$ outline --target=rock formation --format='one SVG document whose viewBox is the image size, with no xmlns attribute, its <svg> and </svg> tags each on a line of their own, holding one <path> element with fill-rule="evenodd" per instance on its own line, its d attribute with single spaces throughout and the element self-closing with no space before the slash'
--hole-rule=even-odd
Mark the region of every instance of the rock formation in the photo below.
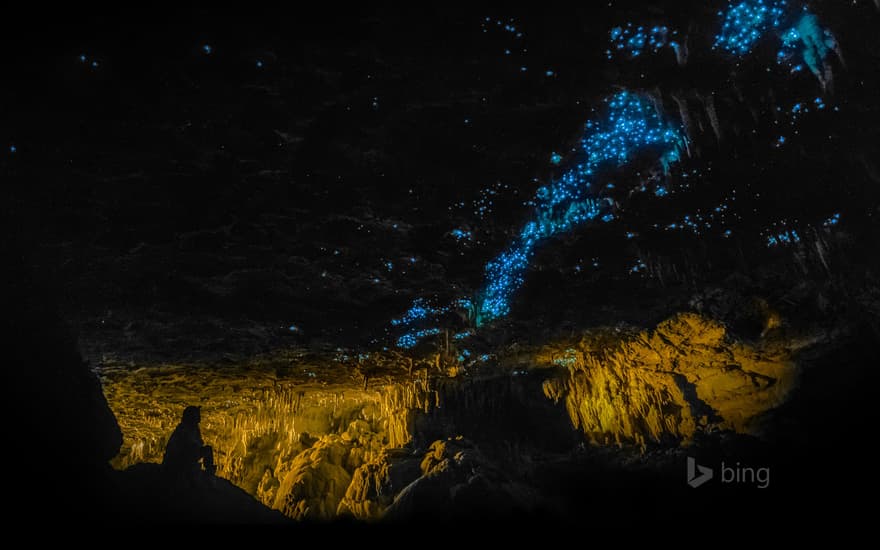
<svg viewBox="0 0 880 550">
<path fill-rule="evenodd" d="M 724 325 L 693 314 L 682 313 L 660 324 L 654 329 L 623 337 L 619 343 L 609 348 L 596 349 L 593 342 L 586 339 L 565 348 L 549 346 L 538 357 L 539 363 L 565 365 L 568 374 L 545 382 L 545 394 L 556 402 L 563 402 L 575 427 L 583 431 L 591 441 L 598 443 L 634 443 L 640 445 L 671 441 L 688 443 L 699 430 L 724 429 L 753 434 L 757 429 L 756 419 L 763 413 L 783 402 L 796 381 L 797 370 L 790 358 L 790 350 L 770 344 L 751 345 L 728 338 Z"/>
</svg>

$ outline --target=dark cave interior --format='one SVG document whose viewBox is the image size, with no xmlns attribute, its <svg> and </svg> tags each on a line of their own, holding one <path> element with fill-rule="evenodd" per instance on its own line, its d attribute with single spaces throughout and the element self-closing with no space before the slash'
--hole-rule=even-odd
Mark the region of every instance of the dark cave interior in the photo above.
<svg viewBox="0 0 880 550">
<path fill-rule="evenodd" d="M 577 521 L 585 513 L 615 521 L 621 506 L 655 519 L 690 504 L 698 511 L 806 507 L 810 493 L 845 502 L 853 488 L 838 478 L 855 458 L 848 449 L 870 433 L 880 329 L 880 106 L 880 4 L 874 1 L 762 0 L 660 2 L 614 0 L 576 9 L 322 8 L 310 14 L 271 9 L 184 9 L 9 11 L 19 30 L 9 40 L 0 131 L 6 317 L 13 353 L 7 364 L 14 442 L 43 450 L 27 457 L 13 497 L 24 514 L 56 521 L 262 523 L 360 528 L 423 521 Z M 174 483 L 160 464 L 165 444 L 186 405 L 202 406 L 201 436 L 214 448 L 218 476 L 189 488 Z M 695 489 L 687 460 L 713 467 L 715 479 Z M 61 465 L 75 474 L 63 483 L 46 475 Z M 772 476 L 763 488 L 752 475 L 763 468 Z"/>
</svg>

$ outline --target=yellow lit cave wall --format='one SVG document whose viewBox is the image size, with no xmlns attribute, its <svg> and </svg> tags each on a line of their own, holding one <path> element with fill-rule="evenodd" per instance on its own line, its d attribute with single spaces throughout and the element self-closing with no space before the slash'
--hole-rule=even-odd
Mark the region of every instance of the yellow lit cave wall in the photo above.
<svg viewBox="0 0 880 550">
<path fill-rule="evenodd" d="M 308 367 L 298 364 L 286 371 L 262 367 L 156 366 L 145 368 L 103 368 L 101 372 L 106 395 L 124 433 L 124 445 L 114 464 L 119 469 L 140 462 L 160 462 L 167 439 L 188 404 L 202 405 L 202 437 L 214 447 L 219 476 L 229 479 L 267 505 L 295 518 L 329 519 L 345 513 L 361 519 L 373 519 L 394 508 L 397 495 L 420 475 L 419 462 L 439 447 L 418 439 L 424 448 L 404 449 L 435 410 L 442 410 L 447 395 L 477 391 L 468 380 L 529 372 L 544 379 L 535 391 L 564 408 L 573 425 L 590 443 L 639 446 L 688 444 L 699 431 L 719 429 L 759 435 L 761 415 L 784 401 L 796 382 L 797 368 L 790 358 L 798 343 L 778 337 L 747 345 L 730 337 L 722 324 L 693 314 L 679 314 L 646 331 L 591 330 L 573 339 L 498 354 L 497 362 L 436 382 L 444 373 L 424 370 L 413 379 L 405 375 L 375 381 L 365 389 L 361 379 L 350 375 L 346 366 L 330 361 Z M 472 395 L 465 400 L 477 404 L 493 397 Z"/>
<path fill-rule="evenodd" d="M 563 403 L 575 427 L 583 431 L 591 442 L 607 444 L 646 444 L 670 439 L 688 443 L 699 430 L 716 428 L 756 434 L 760 427 L 757 421 L 761 414 L 783 402 L 796 382 L 797 368 L 790 358 L 792 342 L 772 341 L 751 345 L 729 338 L 722 324 L 690 313 L 678 315 L 659 324 L 655 329 L 615 337 L 591 335 L 577 342 L 546 346 L 536 354 L 535 363 L 546 366 L 561 365 L 567 367 L 564 375 L 547 380 L 544 384 L 545 394 L 555 401 Z"/>
</svg>

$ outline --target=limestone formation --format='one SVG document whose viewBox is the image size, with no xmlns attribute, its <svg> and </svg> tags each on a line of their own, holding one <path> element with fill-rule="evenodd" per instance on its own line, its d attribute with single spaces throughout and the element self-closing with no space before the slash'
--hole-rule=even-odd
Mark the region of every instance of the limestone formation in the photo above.
<svg viewBox="0 0 880 550">
<path fill-rule="evenodd" d="M 753 346 L 728 338 L 724 325 L 690 313 L 683 313 L 663 322 L 654 329 L 626 337 L 616 346 L 595 350 L 587 340 L 568 346 L 547 346 L 537 358 L 539 363 L 566 365 L 566 376 L 545 381 L 545 394 L 554 401 L 563 402 L 575 427 L 583 431 L 591 442 L 620 444 L 631 443 L 642 445 L 664 441 L 689 442 L 699 430 L 715 428 L 753 434 L 758 428 L 756 421 L 761 414 L 782 403 L 796 381 L 797 370 L 786 349 L 768 344 Z"/>
</svg>

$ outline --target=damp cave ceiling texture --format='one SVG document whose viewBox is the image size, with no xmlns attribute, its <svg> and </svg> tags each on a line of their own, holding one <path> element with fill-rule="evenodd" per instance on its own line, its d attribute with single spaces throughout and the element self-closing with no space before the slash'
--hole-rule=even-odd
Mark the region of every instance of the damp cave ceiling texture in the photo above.
<svg viewBox="0 0 880 550">
<path fill-rule="evenodd" d="M 228 327 L 245 322 L 330 341 L 391 345 L 412 332 L 435 330 L 428 318 L 407 327 L 390 323 L 421 303 L 438 312 L 459 309 L 483 322 L 566 309 L 578 310 L 653 285 L 651 257 L 729 268 L 724 258 L 768 254 L 797 243 L 810 231 L 845 230 L 858 234 L 873 226 L 877 197 L 870 187 L 872 143 L 876 143 L 877 38 L 875 2 L 753 2 L 609 2 L 576 10 L 539 11 L 372 9 L 310 15 L 272 12 L 176 11 L 13 13 L 22 24 L 3 90 L 2 164 L 9 216 L 29 261 L 52 282 L 69 312 L 86 326 L 179 315 Z"/>
</svg>

